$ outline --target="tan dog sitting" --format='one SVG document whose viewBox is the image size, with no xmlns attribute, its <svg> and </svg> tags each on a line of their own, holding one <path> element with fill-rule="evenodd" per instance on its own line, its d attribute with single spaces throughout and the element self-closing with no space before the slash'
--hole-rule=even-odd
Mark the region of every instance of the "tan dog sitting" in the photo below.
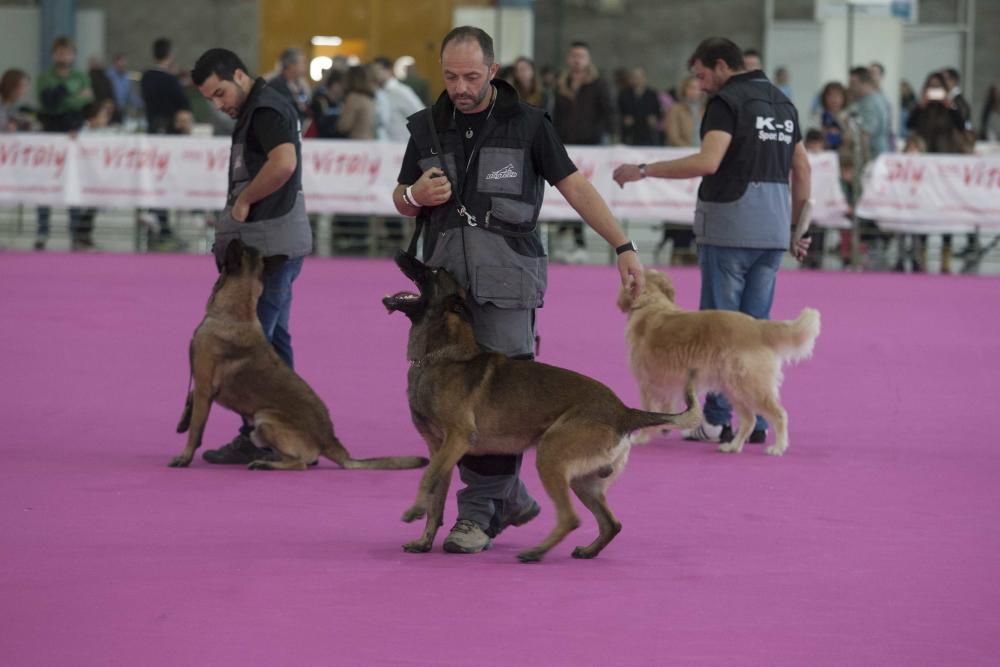
<svg viewBox="0 0 1000 667">
<path fill-rule="evenodd" d="M 782 364 L 809 358 L 820 329 L 820 312 L 806 307 L 795 321 L 762 321 L 738 312 L 712 310 L 692 312 L 684 311 L 675 304 L 675 292 L 667 276 L 657 271 L 647 270 L 644 290 L 634 301 L 626 289 L 619 292 L 618 307 L 628 315 L 626 336 L 633 373 L 639 383 L 644 410 L 667 411 L 683 397 L 689 369 L 695 369 L 700 390 L 721 392 L 730 400 L 739 419 L 739 426 L 731 442 L 720 444 L 723 452 L 739 452 L 754 428 L 756 414 L 760 414 L 772 424 L 776 435 L 774 444 L 765 449 L 769 455 L 782 455 L 788 448 L 787 414 L 779 402 L 779 389 L 782 379 Z"/>
</svg>

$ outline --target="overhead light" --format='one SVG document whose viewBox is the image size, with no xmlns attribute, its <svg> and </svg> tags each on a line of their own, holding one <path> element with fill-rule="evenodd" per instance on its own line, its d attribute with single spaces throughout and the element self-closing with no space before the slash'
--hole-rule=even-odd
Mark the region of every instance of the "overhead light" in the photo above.
<svg viewBox="0 0 1000 667">
<path fill-rule="evenodd" d="M 312 80 L 317 82 L 321 80 L 325 70 L 329 69 L 333 64 L 333 60 L 327 56 L 320 56 L 312 59 L 310 63 L 310 76 Z"/>
<path fill-rule="evenodd" d="M 337 36 L 313 36 L 311 39 L 311 44 L 315 46 L 340 46 L 343 41 L 341 37 Z"/>
</svg>

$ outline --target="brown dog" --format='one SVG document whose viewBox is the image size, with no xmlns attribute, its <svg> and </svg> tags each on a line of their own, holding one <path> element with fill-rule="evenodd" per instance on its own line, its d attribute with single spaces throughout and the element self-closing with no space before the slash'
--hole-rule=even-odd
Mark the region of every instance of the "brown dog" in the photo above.
<svg viewBox="0 0 1000 667">
<path fill-rule="evenodd" d="M 629 318 L 626 333 L 633 373 L 639 382 L 644 409 L 670 409 L 681 395 L 689 368 L 695 368 L 700 389 L 722 392 L 730 400 L 739 419 L 739 428 L 731 442 L 719 445 L 723 452 L 739 452 L 754 428 L 756 414 L 762 415 L 773 426 L 776 436 L 774 444 L 765 449 L 768 454 L 781 455 L 788 449 L 787 416 L 779 401 L 782 363 L 809 358 L 820 331 L 820 312 L 806 307 L 795 321 L 761 321 L 739 312 L 713 311 L 686 312 L 676 306 L 674 289 L 665 274 L 647 269 L 644 290 L 634 301 L 627 289 L 620 292 L 617 305 Z"/>
<path fill-rule="evenodd" d="M 212 401 L 254 421 L 252 440 L 259 448 L 271 448 L 277 460 L 257 460 L 249 464 L 250 469 L 303 470 L 323 455 L 347 469 L 399 469 L 423 467 L 429 459 L 413 456 L 353 459 L 335 435 L 329 414 L 324 404 L 307 383 L 282 361 L 266 338 L 257 316 L 257 302 L 262 291 L 263 261 L 257 251 L 236 240 L 227 245 L 222 270 L 208 303 L 206 316 L 196 330 L 190 346 L 190 358 L 193 387 L 176 431 L 189 431 L 187 444 L 182 454 L 171 461 L 173 467 L 187 466 L 200 445 Z"/>
<path fill-rule="evenodd" d="M 518 555 L 522 562 L 538 561 L 580 523 L 568 496 L 571 488 L 596 518 L 601 534 L 588 546 L 574 549 L 574 558 L 594 558 L 620 531 L 621 525 L 607 505 L 605 491 L 626 466 L 633 432 L 666 424 L 684 428 L 699 424 L 702 416 L 691 381 L 689 385 L 687 410 L 679 415 L 653 413 L 627 408 L 606 385 L 579 374 L 533 361 L 515 360 L 482 350 L 475 341 L 463 290 L 446 270 L 429 268 L 408 254 L 400 253 L 396 260 L 403 272 L 419 286 L 420 294 L 401 292 L 382 300 L 389 311 L 402 311 L 411 321 L 408 348 L 408 396 L 412 419 L 431 451 L 431 463 L 423 475 L 415 504 L 402 515 L 407 523 L 427 514 L 427 523 L 421 538 L 403 546 L 407 552 L 428 552 L 443 521 L 443 508 L 453 468 L 465 454 L 516 454 L 537 445 L 537 467 L 543 486 L 557 507 L 557 525 L 541 544 Z"/>
</svg>

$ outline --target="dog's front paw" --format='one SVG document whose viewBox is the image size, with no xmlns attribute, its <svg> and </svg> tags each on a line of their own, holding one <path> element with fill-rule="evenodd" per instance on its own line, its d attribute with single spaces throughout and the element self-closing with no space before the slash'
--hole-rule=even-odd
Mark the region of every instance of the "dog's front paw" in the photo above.
<svg viewBox="0 0 1000 667">
<path fill-rule="evenodd" d="M 719 451 L 726 453 L 740 453 L 742 449 L 742 444 L 737 443 L 733 442 L 729 442 L 723 443 L 719 446 Z"/>
<path fill-rule="evenodd" d="M 576 547 L 571 554 L 573 558 L 582 559 L 593 559 L 598 555 L 599 551 L 597 550 L 590 549 L 586 547 Z"/>
<path fill-rule="evenodd" d="M 174 468 L 181 467 L 188 467 L 192 459 L 189 457 L 182 455 L 180 455 L 175 457 L 170 461 L 169 466 Z"/>
<path fill-rule="evenodd" d="M 765 449 L 765 453 L 772 456 L 781 456 L 785 453 L 785 448 L 781 447 L 776 444 L 766 447 Z"/>
<path fill-rule="evenodd" d="M 534 548 L 520 553 L 517 557 L 523 563 L 528 563 L 541 562 L 546 552 L 546 550 L 539 548 Z"/>
<path fill-rule="evenodd" d="M 425 515 L 425 509 L 417 505 L 414 505 L 403 513 L 402 517 L 402 521 L 409 523 L 421 518 Z"/>
<path fill-rule="evenodd" d="M 248 470 L 274 470 L 270 462 L 263 460 L 256 460 L 248 463 Z"/>
<path fill-rule="evenodd" d="M 421 539 L 410 542 L 403 545 L 403 551 L 410 553 L 425 553 L 431 551 L 432 543 L 430 540 L 425 540 Z"/>
</svg>

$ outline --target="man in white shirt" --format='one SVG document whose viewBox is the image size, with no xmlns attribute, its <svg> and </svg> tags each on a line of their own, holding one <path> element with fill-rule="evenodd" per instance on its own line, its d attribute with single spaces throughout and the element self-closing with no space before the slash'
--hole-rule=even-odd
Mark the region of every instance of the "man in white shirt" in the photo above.
<svg viewBox="0 0 1000 667">
<path fill-rule="evenodd" d="M 376 96 L 376 114 L 378 121 L 378 139 L 406 143 L 410 136 L 407 126 L 407 118 L 425 107 L 413 89 L 398 80 L 394 75 L 391 61 L 385 57 L 378 57 L 372 62 L 371 69 L 374 78 L 379 87 Z"/>
</svg>

